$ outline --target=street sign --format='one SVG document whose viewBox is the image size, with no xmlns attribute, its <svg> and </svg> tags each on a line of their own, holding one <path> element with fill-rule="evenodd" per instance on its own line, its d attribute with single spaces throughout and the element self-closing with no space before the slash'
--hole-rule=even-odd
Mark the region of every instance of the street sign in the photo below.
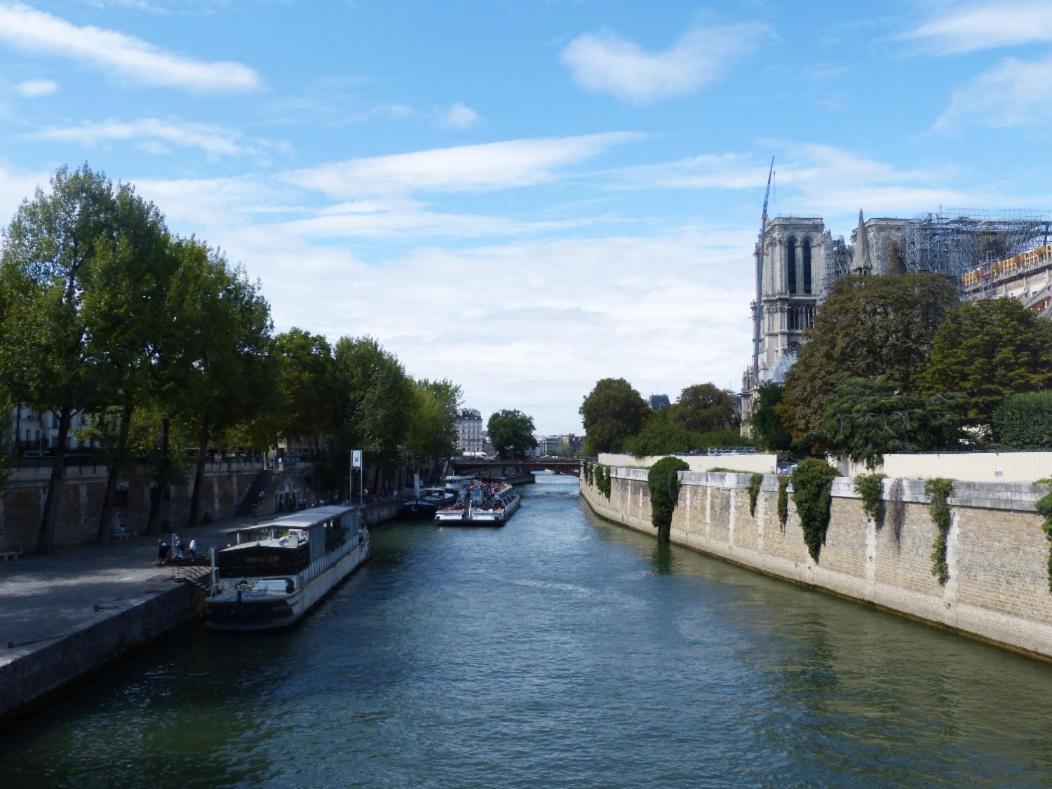
<svg viewBox="0 0 1052 789">
<path fill-rule="evenodd" d="M 358 469 L 362 469 L 362 450 L 352 450 L 352 468 Z"/>
</svg>

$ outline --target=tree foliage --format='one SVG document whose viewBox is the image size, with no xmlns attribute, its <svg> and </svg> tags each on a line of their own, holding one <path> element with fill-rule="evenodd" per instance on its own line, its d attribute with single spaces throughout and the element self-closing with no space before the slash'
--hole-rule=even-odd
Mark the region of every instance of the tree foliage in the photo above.
<svg viewBox="0 0 1052 789">
<path fill-rule="evenodd" d="M 766 382 L 757 389 L 757 402 L 751 418 L 752 436 L 756 443 L 765 450 L 774 452 L 790 450 L 792 443 L 792 437 L 786 425 L 779 407 L 783 402 L 784 386 L 774 382 Z"/>
<path fill-rule="evenodd" d="M 928 363 L 922 379 L 924 392 L 955 392 L 966 398 L 967 416 L 972 424 L 989 424 L 997 407 L 1008 397 L 1014 394 L 1043 390 L 1052 386 L 1052 321 L 1037 316 L 1015 300 L 996 299 L 967 302 L 950 312 L 936 334 Z"/>
<path fill-rule="evenodd" d="M 819 443 L 826 451 L 864 464 L 871 469 L 881 464 L 885 453 L 927 451 L 952 447 L 960 438 L 964 404 L 959 396 L 943 394 L 925 395 L 902 393 L 896 384 L 883 377 L 871 378 L 853 378 L 843 381 L 827 401 L 816 435 Z"/>
<path fill-rule="evenodd" d="M 694 384 L 683 389 L 675 404 L 667 410 L 673 421 L 688 431 L 702 433 L 732 428 L 737 425 L 737 405 L 732 394 L 717 387 L 711 383 Z"/>
<path fill-rule="evenodd" d="M 586 431 L 585 442 L 586 451 L 590 454 L 622 451 L 631 437 L 639 433 L 650 412 L 648 405 L 639 393 L 624 379 L 605 378 L 600 380 L 585 398 L 579 410 Z"/>
<path fill-rule="evenodd" d="M 1052 390 L 1010 395 L 994 410 L 992 418 L 995 438 L 998 442 L 1020 449 L 1052 448 Z"/>
<path fill-rule="evenodd" d="M 535 430 L 533 419 L 520 411 L 504 409 L 491 415 L 488 421 L 487 426 L 490 441 L 501 458 L 522 458 L 526 456 L 527 451 L 536 447 L 537 443 L 533 434 Z"/>
<path fill-rule="evenodd" d="M 917 273 L 898 276 L 852 276 L 837 281 L 820 308 L 797 361 L 786 377 L 783 412 L 791 421 L 790 429 L 796 439 L 818 429 L 828 402 L 839 385 L 847 379 L 882 375 L 895 384 L 897 390 L 910 395 L 918 392 L 937 329 L 948 311 L 958 301 L 955 285 L 944 277 L 933 274 Z"/>
<path fill-rule="evenodd" d="M 672 515 L 678 502 L 679 486 L 678 472 L 687 470 L 689 466 L 679 458 L 667 457 L 656 462 L 648 471 L 648 487 L 651 504 L 651 522 L 657 528 L 659 542 L 669 542 Z"/>
<path fill-rule="evenodd" d="M 798 464 L 792 475 L 793 498 L 800 520 L 809 554 L 814 561 L 818 562 L 821 548 L 825 541 L 830 515 L 832 498 L 831 493 L 832 482 L 837 476 L 836 470 L 823 461 L 815 458 L 808 458 Z"/>
<path fill-rule="evenodd" d="M 461 388 L 447 380 L 431 381 L 424 379 L 413 382 L 413 401 L 406 438 L 406 447 L 411 459 L 418 469 L 432 465 L 440 459 L 451 457 L 454 453 L 456 445 L 456 421 L 461 398 Z"/>
</svg>

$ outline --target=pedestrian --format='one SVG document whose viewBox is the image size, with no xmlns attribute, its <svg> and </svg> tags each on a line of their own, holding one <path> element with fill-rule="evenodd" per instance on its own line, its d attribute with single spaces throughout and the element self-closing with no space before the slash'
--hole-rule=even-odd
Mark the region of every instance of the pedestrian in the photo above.
<svg viewBox="0 0 1052 789">
<path fill-rule="evenodd" d="M 158 566 L 166 566 L 169 554 L 169 546 L 163 539 L 159 541 L 158 552 Z"/>
<path fill-rule="evenodd" d="M 192 536 L 189 546 L 189 555 L 191 559 L 195 559 L 197 547 L 196 538 Z"/>
</svg>

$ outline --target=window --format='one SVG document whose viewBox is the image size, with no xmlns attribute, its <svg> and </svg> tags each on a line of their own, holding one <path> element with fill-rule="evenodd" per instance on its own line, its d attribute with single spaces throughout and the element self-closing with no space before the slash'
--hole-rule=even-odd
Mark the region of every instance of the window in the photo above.
<svg viewBox="0 0 1052 789">
<path fill-rule="evenodd" d="M 802 252 L 803 262 L 803 293 L 808 294 L 812 294 L 812 248 L 810 238 L 805 238 L 803 242 Z"/>
<path fill-rule="evenodd" d="M 787 289 L 788 293 L 793 294 L 797 293 L 796 286 L 796 240 L 794 236 L 790 236 L 786 242 L 787 248 Z"/>
</svg>

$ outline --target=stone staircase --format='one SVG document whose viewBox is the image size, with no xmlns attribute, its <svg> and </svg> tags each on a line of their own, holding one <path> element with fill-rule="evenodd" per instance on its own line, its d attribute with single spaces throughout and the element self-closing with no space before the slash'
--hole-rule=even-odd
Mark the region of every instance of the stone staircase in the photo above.
<svg viewBox="0 0 1052 789">
<path fill-rule="evenodd" d="M 271 489 L 275 483 L 275 476 L 272 471 L 264 469 L 257 474 L 252 484 L 237 507 L 237 514 L 243 516 L 252 516 L 256 515 L 262 503 L 267 500 L 268 492 L 272 496 L 275 491 Z"/>
</svg>

